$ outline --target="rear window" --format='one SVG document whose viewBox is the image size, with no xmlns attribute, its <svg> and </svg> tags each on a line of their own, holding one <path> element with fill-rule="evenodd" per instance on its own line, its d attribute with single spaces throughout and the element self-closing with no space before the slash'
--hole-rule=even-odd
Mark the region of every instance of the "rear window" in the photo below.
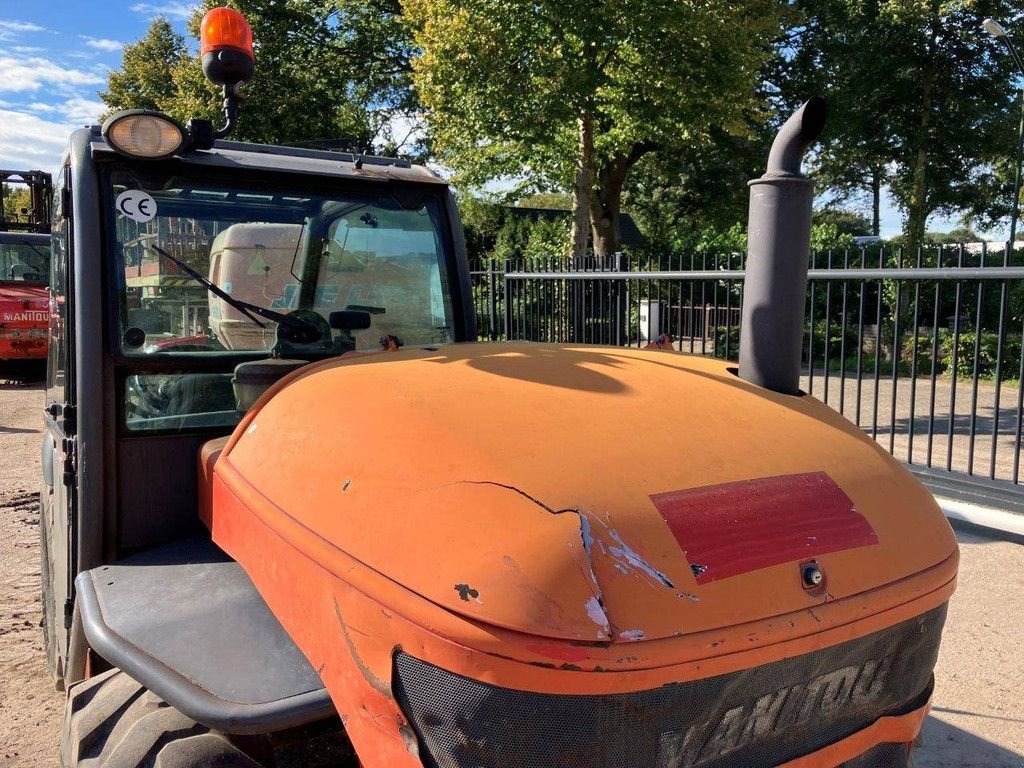
<svg viewBox="0 0 1024 768">
<path fill-rule="evenodd" d="M 50 268 L 50 245 L 48 236 L 27 237 L 23 235 L 6 233 L 0 241 L 0 281 L 9 282 L 20 282 L 43 285 L 47 284 Z"/>
</svg>

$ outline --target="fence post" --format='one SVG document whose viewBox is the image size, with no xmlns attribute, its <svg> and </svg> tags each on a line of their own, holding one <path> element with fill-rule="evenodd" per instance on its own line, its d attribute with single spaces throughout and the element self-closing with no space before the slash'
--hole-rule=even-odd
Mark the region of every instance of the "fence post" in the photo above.
<svg viewBox="0 0 1024 768">
<path fill-rule="evenodd" d="M 624 331 L 625 325 L 623 317 L 622 294 L 622 281 L 614 281 L 614 334 L 614 346 L 624 346 Z M 622 265 L 624 255 L 621 251 L 614 254 L 614 271 L 621 272 L 623 268 Z"/>
<path fill-rule="evenodd" d="M 488 289 L 489 332 L 489 337 L 492 342 L 498 340 L 497 321 L 497 305 L 496 286 L 494 266 L 494 260 L 489 258 L 487 271 Z"/>
<path fill-rule="evenodd" d="M 512 270 L 512 259 L 506 259 L 504 263 L 503 284 L 504 314 L 504 328 L 505 338 L 508 342 L 512 340 L 512 311 L 511 288 L 510 282 L 508 275 Z"/>
<path fill-rule="evenodd" d="M 586 321 L 584 314 L 586 286 L 585 282 L 581 280 L 572 280 L 568 282 L 570 303 L 570 332 L 567 339 L 571 343 L 580 343 L 585 336 L 584 330 Z M 578 259 L 572 259 L 568 262 L 570 271 L 575 272 L 586 271 L 586 255 Z"/>
</svg>

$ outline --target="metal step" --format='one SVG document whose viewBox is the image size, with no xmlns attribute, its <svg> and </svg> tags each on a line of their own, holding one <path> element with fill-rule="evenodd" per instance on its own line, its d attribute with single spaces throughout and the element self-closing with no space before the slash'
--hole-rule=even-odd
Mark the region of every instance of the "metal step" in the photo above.
<svg viewBox="0 0 1024 768">
<path fill-rule="evenodd" d="M 80 574 L 76 580 L 79 607 L 88 644 L 104 658 L 183 713 L 212 729 L 233 734 L 254 734 L 278 731 L 330 717 L 337 713 L 319 677 L 264 602 L 243 570 L 205 537 L 196 537 L 166 545 Z"/>
</svg>

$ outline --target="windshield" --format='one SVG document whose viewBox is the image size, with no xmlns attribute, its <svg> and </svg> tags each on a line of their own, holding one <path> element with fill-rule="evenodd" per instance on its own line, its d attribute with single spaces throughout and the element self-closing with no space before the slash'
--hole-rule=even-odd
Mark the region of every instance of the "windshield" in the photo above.
<svg viewBox="0 0 1024 768">
<path fill-rule="evenodd" d="M 5 235 L 0 242 L 0 282 L 11 281 L 38 284 L 47 284 L 50 268 L 50 246 L 48 237 L 29 238 L 17 235 Z"/>
<path fill-rule="evenodd" d="M 354 350 L 374 350 L 390 338 L 400 346 L 451 342 L 451 307 L 444 241 L 444 209 L 438 197 L 405 193 L 401 202 L 385 190 L 328 195 L 199 181 L 183 177 L 144 180 L 124 169 L 113 172 L 111 193 L 115 219 L 117 273 L 120 287 L 120 334 L 122 350 L 127 355 L 195 354 L 202 355 L 262 351 L 294 354 L 278 335 L 278 323 L 266 316 L 293 314 L 315 330 L 315 343 L 304 343 L 300 352 L 336 354 Z M 357 311 L 369 327 L 330 328 L 331 312 Z M 246 310 L 246 304 L 274 311 L 263 315 Z M 208 279 L 218 291 L 209 288 L 189 272 Z"/>
</svg>

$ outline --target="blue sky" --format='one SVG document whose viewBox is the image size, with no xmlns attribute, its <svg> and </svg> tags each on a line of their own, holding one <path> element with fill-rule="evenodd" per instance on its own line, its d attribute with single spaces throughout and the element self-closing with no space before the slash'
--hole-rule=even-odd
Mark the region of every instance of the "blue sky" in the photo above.
<svg viewBox="0 0 1024 768">
<path fill-rule="evenodd" d="M 121 65 L 121 46 L 142 36 L 155 15 L 165 15 L 182 33 L 193 3 L 176 1 L 168 2 L 53 0 L 0 0 L 0 168 L 54 170 L 70 130 L 93 122 L 105 110 L 96 93 L 104 87 L 108 71 Z"/>
<path fill-rule="evenodd" d="M 166 16 L 182 34 L 194 4 L 184 0 L 137 2 L 133 0 L 96 1 L 68 0 L 0 0 L 0 168 L 54 170 L 69 132 L 93 121 L 105 110 L 96 93 L 104 87 L 108 71 L 120 65 L 122 44 L 141 38 L 154 16 Z M 886 198 L 882 212 L 882 236 L 898 234 L 901 228 L 900 214 Z M 929 220 L 929 230 L 942 231 L 951 229 L 956 223 L 935 217 Z"/>
</svg>

